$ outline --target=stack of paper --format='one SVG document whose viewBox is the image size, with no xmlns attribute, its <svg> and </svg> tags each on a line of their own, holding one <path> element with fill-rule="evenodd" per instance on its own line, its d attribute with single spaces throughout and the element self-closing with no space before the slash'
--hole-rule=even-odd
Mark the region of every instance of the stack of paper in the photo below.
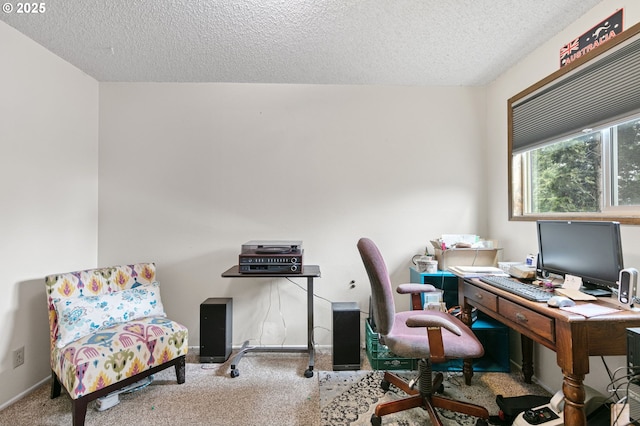
<svg viewBox="0 0 640 426">
<path fill-rule="evenodd" d="M 582 315 L 586 317 L 590 317 L 618 312 L 621 310 L 593 303 L 587 303 L 585 304 L 581 304 L 569 307 L 562 307 L 559 309 Z"/>
<path fill-rule="evenodd" d="M 452 266 L 448 268 L 454 274 L 462 277 L 469 278 L 478 277 L 487 275 L 510 276 L 500 268 L 489 266 Z"/>
</svg>

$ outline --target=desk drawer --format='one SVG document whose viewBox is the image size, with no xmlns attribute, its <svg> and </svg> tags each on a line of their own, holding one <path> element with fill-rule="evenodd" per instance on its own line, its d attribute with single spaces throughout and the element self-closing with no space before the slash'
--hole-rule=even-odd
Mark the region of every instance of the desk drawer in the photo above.
<svg viewBox="0 0 640 426">
<path fill-rule="evenodd" d="M 505 299 L 500 299 L 498 313 L 505 318 L 530 330 L 535 330 L 535 335 L 539 336 L 551 342 L 555 342 L 555 332 L 553 319 Z"/>
<path fill-rule="evenodd" d="M 498 311 L 498 296 L 495 294 L 480 288 L 468 283 L 466 283 L 467 286 L 465 290 L 465 294 L 466 298 L 470 300 L 472 305 L 478 304 L 486 307 L 490 309 L 491 311 L 496 312 Z"/>
</svg>

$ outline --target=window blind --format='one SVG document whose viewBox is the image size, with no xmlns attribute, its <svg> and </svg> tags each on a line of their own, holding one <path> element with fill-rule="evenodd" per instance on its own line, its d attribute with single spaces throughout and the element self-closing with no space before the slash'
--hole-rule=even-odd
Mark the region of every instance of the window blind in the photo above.
<svg viewBox="0 0 640 426">
<path fill-rule="evenodd" d="M 600 58 L 588 62 L 585 66 L 559 81 L 554 82 L 512 105 L 512 152 L 517 153 L 532 149 L 554 140 L 577 133 L 587 128 L 593 128 L 622 118 L 640 112 L 640 38 Z"/>
</svg>

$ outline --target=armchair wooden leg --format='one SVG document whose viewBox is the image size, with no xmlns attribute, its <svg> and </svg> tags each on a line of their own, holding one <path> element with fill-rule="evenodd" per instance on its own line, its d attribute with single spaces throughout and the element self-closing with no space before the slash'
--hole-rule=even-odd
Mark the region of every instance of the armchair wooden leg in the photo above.
<svg viewBox="0 0 640 426">
<path fill-rule="evenodd" d="M 50 399 L 53 399 L 61 395 L 61 384 L 56 375 L 55 372 L 52 371 L 51 375 L 52 377 L 51 390 L 50 395 Z"/>
<path fill-rule="evenodd" d="M 73 400 L 72 405 L 72 422 L 73 426 L 84 426 L 88 403 L 89 402 L 87 397 L 82 397 L 77 399 Z"/>
<path fill-rule="evenodd" d="M 178 384 L 182 384 L 185 383 L 186 377 L 186 358 L 184 355 L 177 359 L 175 366 L 175 367 L 177 382 Z"/>
</svg>

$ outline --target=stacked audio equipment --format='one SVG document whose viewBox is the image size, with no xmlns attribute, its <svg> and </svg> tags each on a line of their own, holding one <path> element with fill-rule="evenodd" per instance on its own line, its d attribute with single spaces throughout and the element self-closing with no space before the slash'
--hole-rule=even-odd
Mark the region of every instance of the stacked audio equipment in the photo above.
<svg viewBox="0 0 640 426">
<path fill-rule="evenodd" d="M 242 245 L 241 252 L 239 256 L 239 272 L 248 274 L 253 273 L 271 273 L 278 274 L 303 273 L 303 267 L 302 259 L 303 255 L 302 241 L 250 241 Z"/>
<path fill-rule="evenodd" d="M 333 358 L 333 370 L 359 370 L 361 366 L 360 335 L 360 311 L 357 302 L 332 302 L 333 330 L 333 342 L 332 346 Z"/>
<path fill-rule="evenodd" d="M 232 298 L 207 298 L 200 306 L 200 353 L 199 357 L 201 363 L 224 363 L 229 357 L 232 350 Z"/>
</svg>

